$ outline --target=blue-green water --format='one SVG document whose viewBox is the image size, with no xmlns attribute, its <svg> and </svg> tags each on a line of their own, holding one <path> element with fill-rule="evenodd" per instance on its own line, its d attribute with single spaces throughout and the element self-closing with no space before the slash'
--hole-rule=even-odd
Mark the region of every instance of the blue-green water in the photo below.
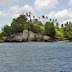
<svg viewBox="0 0 72 72">
<path fill-rule="evenodd" d="M 72 42 L 23 42 L 21 43 L 0 43 L 0 72 L 72 72 Z"/>
</svg>

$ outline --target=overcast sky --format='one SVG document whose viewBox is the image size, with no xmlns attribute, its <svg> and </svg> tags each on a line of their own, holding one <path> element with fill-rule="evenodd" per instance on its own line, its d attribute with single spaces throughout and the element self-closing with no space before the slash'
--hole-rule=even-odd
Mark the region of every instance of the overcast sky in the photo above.
<svg viewBox="0 0 72 72">
<path fill-rule="evenodd" d="M 26 14 L 24 13 L 31 12 L 33 16 L 34 15 L 37 17 L 41 17 L 42 15 L 46 15 L 50 18 L 54 19 L 58 19 L 59 24 L 64 23 L 68 21 L 72 21 L 72 0 L 0 0 L 0 29 L 6 24 L 10 25 L 12 21 L 12 19 L 17 17 L 21 14 Z"/>
</svg>

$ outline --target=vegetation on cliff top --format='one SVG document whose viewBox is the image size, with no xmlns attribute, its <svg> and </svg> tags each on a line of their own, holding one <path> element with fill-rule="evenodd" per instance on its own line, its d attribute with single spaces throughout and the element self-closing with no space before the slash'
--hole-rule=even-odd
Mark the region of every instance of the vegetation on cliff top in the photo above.
<svg viewBox="0 0 72 72">
<path fill-rule="evenodd" d="M 68 24 L 68 22 L 64 25 L 63 23 L 61 26 L 61 28 L 59 28 L 59 26 L 57 25 L 59 25 L 56 18 L 55 20 L 53 19 L 48 19 L 47 15 L 46 18 L 44 15 L 42 16 L 43 20 L 43 24 L 44 22 L 45 18 L 47 22 L 46 22 L 44 26 L 40 20 L 41 17 L 38 18 L 40 19 L 36 19 L 34 15 L 32 20 L 31 17 L 31 12 L 28 13 L 30 14 L 26 13 L 26 15 L 23 15 L 23 14 L 18 17 L 19 18 L 14 18 L 12 21 L 11 26 L 5 25 L 3 29 L 2 30 L 2 34 L 1 32 L 0 37 L 5 36 L 10 36 L 11 34 L 23 32 L 24 29 L 27 29 L 32 31 L 36 33 L 40 33 L 53 37 L 64 38 L 68 38 L 66 39 L 72 40 L 72 24 L 70 21 Z M 56 25 L 57 26 L 54 26 L 54 22 Z"/>
</svg>

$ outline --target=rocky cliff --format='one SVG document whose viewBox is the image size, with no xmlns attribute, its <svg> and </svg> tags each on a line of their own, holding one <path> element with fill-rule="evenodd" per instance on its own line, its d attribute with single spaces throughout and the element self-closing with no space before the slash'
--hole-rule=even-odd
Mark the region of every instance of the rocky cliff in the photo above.
<svg viewBox="0 0 72 72">
<path fill-rule="evenodd" d="M 33 41 L 37 41 L 39 42 L 44 41 L 48 41 L 46 42 L 50 41 L 48 42 L 53 41 L 51 37 L 50 36 L 46 36 L 42 34 L 38 33 L 40 34 L 36 33 L 35 33 L 26 29 L 26 30 L 23 31 L 23 33 L 17 33 L 10 35 L 12 36 L 6 37 L 4 35 L 3 39 L 4 41 L 9 42 L 20 42 Z"/>
<path fill-rule="evenodd" d="M 54 38 L 54 39 L 49 36 L 44 35 L 39 33 L 40 34 L 36 33 L 35 33 L 26 29 L 26 31 L 25 29 L 22 33 L 18 33 L 12 34 L 12 35 L 8 37 L 4 36 L 0 39 L 0 42 L 21 42 L 34 41 L 40 42 L 44 41 L 47 42 L 60 41 L 65 41 L 67 40 L 59 39 Z"/>
</svg>

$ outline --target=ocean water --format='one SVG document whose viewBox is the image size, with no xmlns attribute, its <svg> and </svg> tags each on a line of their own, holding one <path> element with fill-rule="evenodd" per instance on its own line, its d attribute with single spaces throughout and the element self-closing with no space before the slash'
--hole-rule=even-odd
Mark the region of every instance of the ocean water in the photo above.
<svg viewBox="0 0 72 72">
<path fill-rule="evenodd" d="M 72 72 L 72 42 L 20 42 L 22 43 L 18 42 L 17 43 L 15 42 L 13 43 L 0 43 L 0 72 Z"/>
</svg>

